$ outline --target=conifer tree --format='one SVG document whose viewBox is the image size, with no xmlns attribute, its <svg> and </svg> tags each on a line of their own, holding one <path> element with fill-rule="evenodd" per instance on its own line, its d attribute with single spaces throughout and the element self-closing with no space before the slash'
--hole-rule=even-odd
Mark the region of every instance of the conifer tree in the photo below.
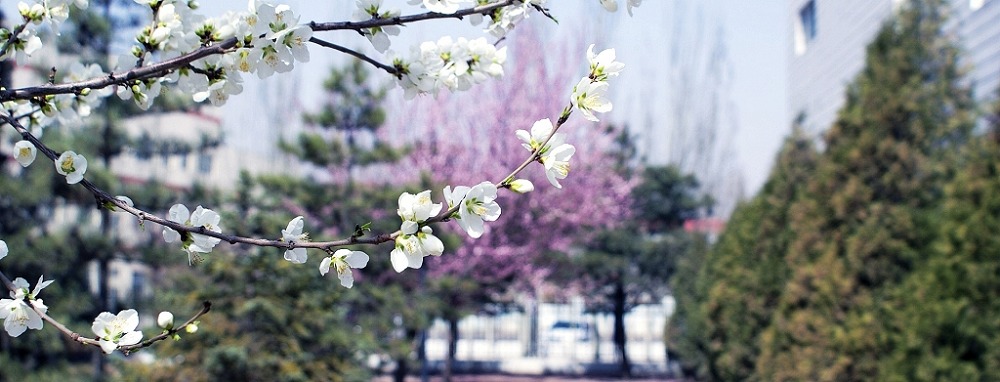
<svg viewBox="0 0 1000 382">
<path fill-rule="evenodd" d="M 1000 319 L 1000 272 L 1000 192 L 1000 124 L 994 123 L 986 135 L 974 139 L 963 151 L 955 170 L 955 177 L 945 186 L 945 200 L 933 215 L 937 224 L 938 239 L 926 251 L 929 258 L 918 265 L 893 295 L 891 353 L 883 358 L 883 368 L 900 380 L 917 381 L 953 380 L 974 381 L 1000 380 Z M 1000 116 L 1000 103 L 998 103 L 994 116 Z"/>
<path fill-rule="evenodd" d="M 785 255 L 793 238 L 789 224 L 794 213 L 789 207 L 804 191 L 803 185 L 812 176 L 818 154 L 812 143 L 796 129 L 783 145 L 769 179 L 757 196 L 738 207 L 729 220 L 726 230 L 706 258 L 705 273 L 701 276 L 706 286 L 705 299 L 699 302 L 705 313 L 706 334 L 711 340 L 706 357 L 710 363 L 706 369 L 715 380 L 750 380 L 754 371 L 754 366 L 759 353 L 760 334 L 768 326 L 790 272 L 785 262 Z"/>
<path fill-rule="evenodd" d="M 757 362 L 758 376 L 764 380 L 865 380 L 890 378 L 878 366 L 891 349 L 890 338 L 898 334 L 889 314 L 893 293 L 916 265 L 926 261 L 933 223 L 926 214 L 940 202 L 943 174 L 937 165 L 947 151 L 962 143 L 971 128 L 970 93 L 958 83 L 960 75 L 956 65 L 956 49 L 942 32 L 944 6 L 940 0 L 915 0 L 907 3 L 893 20 L 885 25 L 867 49 L 866 66 L 849 89 L 845 106 L 825 137 L 826 149 L 818 161 L 815 175 L 809 182 L 805 197 L 793 205 L 792 230 L 796 233 L 786 260 L 793 270 L 770 328 L 762 336 L 762 353 Z"/>
</svg>

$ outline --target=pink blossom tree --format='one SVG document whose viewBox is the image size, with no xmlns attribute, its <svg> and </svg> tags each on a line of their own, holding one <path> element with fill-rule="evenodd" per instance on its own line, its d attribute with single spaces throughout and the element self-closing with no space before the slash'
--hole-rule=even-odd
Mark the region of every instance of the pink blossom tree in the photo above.
<svg viewBox="0 0 1000 382">
<path fill-rule="evenodd" d="M 428 273 L 443 287 L 435 289 L 445 308 L 438 312 L 450 325 L 449 367 L 454 353 L 459 318 L 488 304 L 510 303 L 519 291 L 531 300 L 564 293 L 566 285 L 554 283 L 553 264 L 575 252 L 574 247 L 588 239 L 591 232 L 617 227 L 630 216 L 628 197 L 634 184 L 615 171 L 615 162 L 609 155 L 614 145 L 613 129 L 573 115 L 560 132 L 567 134 L 567 142 L 576 146 L 578 155 L 572 157 L 570 176 L 560 181 L 562 189 L 550 185 L 540 164 L 532 164 L 522 175 L 534 184 L 534 191 L 523 195 L 501 192 L 498 201 L 502 209 L 500 219 L 486 226 L 486 234 L 473 240 L 455 224 L 448 224 L 462 243 L 438 258 L 427 258 Z M 566 91 L 586 68 L 565 64 L 560 58 L 569 55 L 551 51 L 583 51 L 569 48 L 567 44 L 546 44 L 547 54 L 535 48 L 541 44 L 536 34 L 522 33 L 511 41 L 509 59 L 516 68 L 510 81 L 482 87 L 455 97 L 443 94 L 437 98 L 427 98 L 415 103 L 402 120 L 390 121 L 392 134 L 411 134 L 422 139 L 402 165 L 431 170 L 428 178 L 437 185 L 470 186 L 486 178 L 497 181 L 520 162 L 525 149 L 512 137 L 518 129 L 529 130 L 535 121 L 546 118 L 556 119 L 567 103 Z"/>
</svg>

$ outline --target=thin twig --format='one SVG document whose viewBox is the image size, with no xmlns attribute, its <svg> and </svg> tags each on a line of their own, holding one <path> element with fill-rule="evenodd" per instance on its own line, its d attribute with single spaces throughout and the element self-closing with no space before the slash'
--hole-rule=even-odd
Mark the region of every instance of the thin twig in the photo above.
<svg viewBox="0 0 1000 382">
<path fill-rule="evenodd" d="M 202 316 L 206 314 L 210 311 L 212 305 L 210 301 L 204 301 L 202 305 L 202 309 L 184 323 L 185 324 L 173 327 L 169 330 L 165 330 L 158 335 L 133 345 L 119 346 L 119 349 L 126 355 L 130 354 L 133 351 L 148 347 L 160 341 L 170 338 L 196 321 Z"/>
<path fill-rule="evenodd" d="M 312 37 L 309 41 L 320 46 L 332 49 L 348 54 L 364 61 L 380 69 L 381 69 L 398 78 L 401 74 L 395 67 L 383 64 L 371 58 L 364 54 L 342 46 L 314 37 Z"/>
<path fill-rule="evenodd" d="M 523 3 L 523 0 L 504 0 L 500 2 L 459 10 L 452 14 L 445 14 L 432 12 L 387 18 L 374 18 L 370 20 L 360 21 L 326 22 L 310 22 L 308 25 L 315 31 L 348 30 L 358 30 L 391 25 L 400 25 L 413 22 L 437 19 L 445 19 L 452 18 L 461 19 L 465 16 L 476 14 L 488 14 L 494 10 L 518 3 Z"/>
<path fill-rule="evenodd" d="M 165 331 L 158 335 L 134 345 L 126 345 L 117 347 L 127 356 L 130 352 L 150 346 L 155 343 L 171 337 L 210 311 L 211 305 L 210 301 L 205 301 L 201 310 L 183 324 Z M 66 336 L 74 341 L 82 344 L 100 347 L 100 343 L 97 339 L 85 337 L 67 327 L 44 312 L 35 307 L 33 303 L 26 304 L 41 318 Z M 15 293 L 16 289 L 11 280 L 2 272 L 0 272 L 0 280 L 8 290 Z"/>
<path fill-rule="evenodd" d="M 0 101 L 6 101 L 18 99 L 25 99 L 47 95 L 64 94 L 76 94 L 86 89 L 94 90 L 131 81 L 162 76 L 176 69 L 199 59 L 213 55 L 225 53 L 236 45 L 236 38 L 230 38 L 220 43 L 200 48 L 181 56 L 122 72 L 109 74 L 101 77 L 77 82 L 58 84 L 49 84 L 24 88 L 0 91 Z"/>
</svg>

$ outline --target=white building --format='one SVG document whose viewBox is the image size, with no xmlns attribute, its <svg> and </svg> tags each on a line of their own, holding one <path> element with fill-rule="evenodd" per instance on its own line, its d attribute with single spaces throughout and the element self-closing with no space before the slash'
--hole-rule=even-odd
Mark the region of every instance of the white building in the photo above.
<svg viewBox="0 0 1000 382">
<path fill-rule="evenodd" d="M 887 20 L 907 0 L 789 0 L 788 21 L 792 26 L 793 36 L 789 50 L 789 122 L 793 123 L 801 117 L 802 126 L 809 132 L 819 132 L 828 128 L 836 120 L 837 112 L 844 104 L 846 87 L 863 67 L 866 47 Z M 995 99 L 1000 82 L 1000 21 L 1000 0 L 948 0 L 951 4 L 946 31 L 956 37 L 962 46 L 962 64 L 968 68 L 968 80 L 978 101 L 985 102 Z"/>
</svg>

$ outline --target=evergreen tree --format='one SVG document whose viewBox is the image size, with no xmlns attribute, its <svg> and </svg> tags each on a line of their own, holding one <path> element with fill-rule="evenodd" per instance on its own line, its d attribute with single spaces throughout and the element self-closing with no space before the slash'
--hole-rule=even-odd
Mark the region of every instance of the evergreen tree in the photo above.
<svg viewBox="0 0 1000 382">
<path fill-rule="evenodd" d="M 793 271 L 782 295 L 771 327 L 762 335 L 762 351 L 757 363 L 758 377 L 764 380 L 811 380 L 816 381 L 889 379 L 888 371 L 879 369 L 881 360 L 891 351 L 891 337 L 903 334 L 891 320 L 892 293 L 917 265 L 925 261 L 933 235 L 929 213 L 940 201 L 943 174 L 937 165 L 948 151 L 965 140 L 972 124 L 969 91 L 959 85 L 960 74 L 956 65 L 956 50 L 941 30 L 944 6 L 940 0 L 913 0 L 903 7 L 894 20 L 884 26 L 867 50 L 866 66 L 849 89 L 845 106 L 826 136 L 826 149 L 817 162 L 816 173 L 808 183 L 805 195 L 791 207 L 794 238 L 786 259 Z"/>
<path fill-rule="evenodd" d="M 707 289 L 704 293 L 704 299 L 697 302 L 706 315 L 704 319 L 709 353 L 703 357 L 711 363 L 703 368 L 714 380 L 752 380 L 756 360 L 760 353 L 760 334 L 769 326 L 779 298 L 790 273 L 784 257 L 794 237 L 790 225 L 794 211 L 789 208 L 804 191 L 804 185 L 813 173 L 818 153 L 810 142 L 798 129 L 785 142 L 769 178 L 757 196 L 736 208 L 718 242 L 714 245 L 705 261 L 705 271 L 701 276 Z"/>
<path fill-rule="evenodd" d="M 891 352 L 883 358 L 883 368 L 897 380 L 920 381 L 958 380 L 965 381 L 1000 381 L 1000 319 L 1000 276 L 1000 187 L 1000 124 L 994 124 L 988 134 L 974 139 L 965 149 L 956 168 L 955 177 L 945 187 L 945 199 L 936 213 L 938 238 L 926 252 L 930 258 L 920 263 L 895 292 L 892 307 Z M 1000 117 L 1000 102 L 994 114 Z"/>
<path fill-rule="evenodd" d="M 669 283 L 676 305 L 676 310 L 671 316 L 666 328 L 667 353 L 670 361 L 678 360 L 683 375 L 698 380 L 712 379 L 709 368 L 709 351 L 710 343 L 704 306 L 701 302 L 705 300 L 706 283 L 704 278 L 705 262 L 709 248 L 703 237 L 696 237 L 691 249 L 676 258 L 676 271 L 672 276 Z"/>
<path fill-rule="evenodd" d="M 656 301 L 667 292 L 667 281 L 678 265 L 679 260 L 690 256 L 692 241 L 690 236 L 680 229 L 686 219 L 694 218 L 705 202 L 698 194 L 700 184 L 692 174 L 684 174 L 675 166 L 643 168 L 641 183 L 632 191 L 632 212 L 635 217 L 634 223 L 618 229 L 599 232 L 588 244 L 583 255 L 578 262 L 582 268 L 587 286 L 588 309 L 612 313 L 614 320 L 613 339 L 623 377 L 630 375 L 631 366 L 626 350 L 626 331 L 624 315 L 639 303 Z"/>
</svg>

